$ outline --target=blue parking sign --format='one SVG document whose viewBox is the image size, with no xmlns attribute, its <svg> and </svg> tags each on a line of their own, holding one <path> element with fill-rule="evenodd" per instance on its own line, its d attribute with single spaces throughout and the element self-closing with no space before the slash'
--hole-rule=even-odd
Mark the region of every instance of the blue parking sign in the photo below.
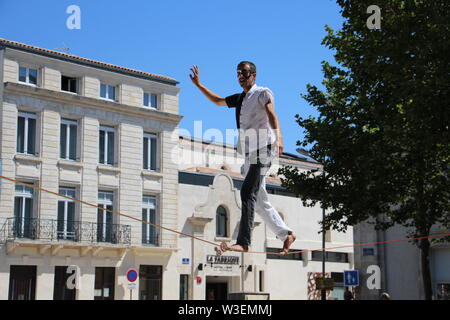
<svg viewBox="0 0 450 320">
<path fill-rule="evenodd" d="M 359 271 L 357 270 L 347 270 L 349 271 L 344 271 L 344 286 L 359 286 Z"/>
</svg>

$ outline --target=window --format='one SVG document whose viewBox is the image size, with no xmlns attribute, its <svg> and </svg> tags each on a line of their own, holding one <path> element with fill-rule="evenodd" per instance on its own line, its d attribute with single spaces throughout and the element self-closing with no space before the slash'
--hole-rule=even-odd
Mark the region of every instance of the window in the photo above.
<svg viewBox="0 0 450 320">
<path fill-rule="evenodd" d="M 100 136 L 99 141 L 99 162 L 103 164 L 107 164 L 114 165 L 114 142 L 115 128 L 106 126 L 101 126 L 99 133 Z"/>
<path fill-rule="evenodd" d="M 35 300 L 36 284 L 36 278 L 37 266 L 21 266 L 11 265 L 10 270 L 9 293 L 8 300 Z"/>
<path fill-rule="evenodd" d="M 35 85 L 37 85 L 37 69 L 29 68 L 30 67 L 19 66 L 19 81 L 25 83 Z"/>
<path fill-rule="evenodd" d="M 60 157 L 63 159 L 76 160 L 77 140 L 77 121 L 72 120 L 62 119 L 60 127 Z"/>
<path fill-rule="evenodd" d="M 144 106 L 152 108 L 157 109 L 157 96 L 156 94 L 148 93 L 144 92 L 143 97 L 143 104 Z"/>
<path fill-rule="evenodd" d="M 142 220 L 148 222 L 155 224 L 157 223 L 156 196 L 143 196 L 142 213 Z M 142 223 L 142 244 L 148 244 L 159 245 L 159 238 L 156 227 L 152 225 L 146 223 Z"/>
<path fill-rule="evenodd" d="M 148 133 L 144 133 L 143 146 L 143 168 L 149 170 L 156 170 L 157 166 L 156 164 L 157 160 L 157 135 Z"/>
<path fill-rule="evenodd" d="M 100 97 L 106 99 L 114 101 L 116 100 L 116 88 L 115 86 L 102 83 L 101 82 L 100 89 Z"/>
<path fill-rule="evenodd" d="M 333 280 L 333 291 L 332 289 L 330 293 L 330 297 L 331 299 L 340 300 L 344 300 L 344 294 L 345 290 L 344 281 L 344 275 L 343 273 L 335 272 L 331 272 L 331 277 Z"/>
<path fill-rule="evenodd" d="M 34 155 L 36 151 L 35 149 L 36 141 L 36 114 L 34 113 L 23 112 L 19 112 L 18 118 L 17 133 L 17 152 L 19 153 L 30 154 Z"/>
<path fill-rule="evenodd" d="M 339 252 L 326 252 L 325 258 L 327 262 L 336 262 L 347 263 L 348 261 L 348 255 L 347 253 Z M 313 251 L 312 254 L 312 261 L 322 261 L 322 251 Z"/>
<path fill-rule="evenodd" d="M 139 300 L 161 300 L 162 286 L 162 266 L 142 265 L 141 264 L 139 272 Z"/>
<path fill-rule="evenodd" d="M 180 274 L 180 296 L 179 300 L 188 300 L 189 280 L 189 275 Z"/>
<path fill-rule="evenodd" d="M 61 90 L 64 91 L 75 93 L 77 93 L 77 78 L 70 77 L 62 75 L 61 78 Z"/>
<path fill-rule="evenodd" d="M 58 201 L 58 209 L 57 232 L 57 238 L 60 240 L 75 240 L 75 201 L 65 198 L 61 198 Z M 59 190 L 59 194 L 74 198 L 76 197 L 76 192 L 74 188 L 61 187 Z"/>
<path fill-rule="evenodd" d="M 66 285 L 68 278 L 72 275 L 69 273 L 67 273 L 67 266 L 55 266 L 54 289 L 54 293 L 53 300 L 76 300 L 76 289 L 68 289 Z"/>
<path fill-rule="evenodd" d="M 98 196 L 98 207 L 97 224 L 97 242 L 113 242 L 112 232 L 113 222 L 113 213 L 106 210 L 113 210 L 113 192 L 99 191 Z"/>
<path fill-rule="evenodd" d="M 266 248 L 267 255 L 267 259 L 271 259 L 288 260 L 297 260 L 301 261 L 302 259 L 302 254 L 298 252 L 286 255 L 281 255 L 277 254 L 280 253 L 281 249 L 277 248 Z M 301 251 L 302 250 L 293 249 L 289 249 L 289 252 L 297 251 Z M 271 253 L 278 253 L 276 254 L 269 254 Z"/>
<path fill-rule="evenodd" d="M 111 267 L 95 267 L 95 281 L 94 296 L 94 300 L 114 300 L 115 275 L 115 268 Z"/>
<path fill-rule="evenodd" d="M 228 233 L 227 228 L 228 221 L 227 217 L 227 213 L 226 209 L 222 206 L 217 207 L 216 216 L 216 236 L 219 237 L 227 237 Z"/>
<path fill-rule="evenodd" d="M 15 187 L 15 200 L 14 209 L 15 221 L 14 226 L 15 236 L 19 238 L 33 238 L 35 231 L 33 225 L 35 225 L 33 222 L 33 209 L 34 189 L 26 186 L 17 184 Z"/>
</svg>

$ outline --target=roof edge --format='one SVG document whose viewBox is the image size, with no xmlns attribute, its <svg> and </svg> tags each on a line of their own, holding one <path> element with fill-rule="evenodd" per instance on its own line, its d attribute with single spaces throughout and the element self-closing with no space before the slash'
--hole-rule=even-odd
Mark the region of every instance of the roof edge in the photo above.
<svg viewBox="0 0 450 320">
<path fill-rule="evenodd" d="M 15 49 L 27 52 L 41 55 L 61 60 L 102 69 L 136 77 L 148 80 L 159 82 L 164 84 L 175 85 L 181 83 L 172 78 L 129 68 L 108 63 L 85 58 L 52 50 L 42 48 L 18 42 L 2 38 L 0 38 L 0 49 L 8 48 Z"/>
</svg>

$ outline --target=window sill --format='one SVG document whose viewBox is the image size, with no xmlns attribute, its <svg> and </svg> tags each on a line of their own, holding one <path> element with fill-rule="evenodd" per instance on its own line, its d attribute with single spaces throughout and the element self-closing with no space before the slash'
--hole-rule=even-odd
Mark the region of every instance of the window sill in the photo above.
<svg viewBox="0 0 450 320">
<path fill-rule="evenodd" d="M 60 159 L 57 164 L 59 165 L 57 166 L 66 166 L 71 167 L 82 168 L 84 166 L 81 162 L 73 160 Z"/>
<path fill-rule="evenodd" d="M 142 176 L 147 177 L 151 177 L 162 178 L 163 176 L 163 174 L 159 172 L 146 170 L 144 170 L 146 169 L 142 170 Z"/>
<path fill-rule="evenodd" d="M 106 98 L 102 97 L 99 97 L 99 100 L 110 102 L 117 102 L 117 100 L 113 99 Z"/>
<path fill-rule="evenodd" d="M 34 155 L 20 154 L 16 154 L 14 158 L 15 160 L 28 161 L 39 163 L 42 163 L 42 158 L 38 157 Z"/>
<path fill-rule="evenodd" d="M 77 92 L 68 91 L 64 90 L 61 90 L 61 92 L 70 94 L 75 95 L 79 95 L 79 93 Z"/>
<path fill-rule="evenodd" d="M 215 237 L 214 239 L 215 241 L 224 242 L 232 241 L 232 238 L 228 237 Z"/>
<path fill-rule="evenodd" d="M 143 105 L 144 108 L 147 109 L 156 111 L 160 110 L 156 107 L 155 109 L 155 107 L 147 106 Z"/>
<path fill-rule="evenodd" d="M 40 87 L 36 84 L 26 82 L 18 81 L 19 84 L 22 84 L 27 85 L 33 87 Z"/>
<path fill-rule="evenodd" d="M 101 171 L 111 172 L 116 173 L 120 173 L 122 169 L 108 165 L 98 164 L 97 167 L 98 170 Z"/>
</svg>

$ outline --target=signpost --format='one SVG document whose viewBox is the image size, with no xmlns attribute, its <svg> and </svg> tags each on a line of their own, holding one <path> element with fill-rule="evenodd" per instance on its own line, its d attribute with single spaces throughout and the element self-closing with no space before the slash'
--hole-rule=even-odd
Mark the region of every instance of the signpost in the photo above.
<svg viewBox="0 0 450 320">
<path fill-rule="evenodd" d="M 137 284 L 136 281 L 138 278 L 138 272 L 134 269 L 129 269 L 127 272 L 128 288 L 130 291 L 130 300 L 132 300 L 132 290 L 134 290 L 137 288 Z"/>
<path fill-rule="evenodd" d="M 355 286 L 359 286 L 359 270 L 346 270 L 348 271 L 344 271 L 344 285 L 348 287 Z"/>
</svg>

